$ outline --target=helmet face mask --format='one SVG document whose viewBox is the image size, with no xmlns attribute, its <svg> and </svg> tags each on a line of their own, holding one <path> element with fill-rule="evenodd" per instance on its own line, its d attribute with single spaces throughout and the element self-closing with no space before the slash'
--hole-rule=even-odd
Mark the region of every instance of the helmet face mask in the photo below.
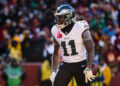
<svg viewBox="0 0 120 86">
<path fill-rule="evenodd" d="M 61 6 L 57 8 L 55 15 L 56 19 L 56 23 L 57 27 L 61 29 L 65 27 L 70 24 L 73 20 L 75 15 L 75 11 L 74 10 L 71 6 L 67 5 L 61 5 Z"/>
<path fill-rule="evenodd" d="M 59 15 L 61 16 L 56 16 L 56 23 L 60 25 L 63 24 L 64 24 L 65 18 L 65 16 L 63 16 Z"/>
</svg>

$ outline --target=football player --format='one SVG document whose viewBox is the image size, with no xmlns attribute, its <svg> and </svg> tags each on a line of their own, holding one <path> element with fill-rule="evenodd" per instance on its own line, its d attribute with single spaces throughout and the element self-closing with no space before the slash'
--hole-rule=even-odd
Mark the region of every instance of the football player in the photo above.
<svg viewBox="0 0 120 86">
<path fill-rule="evenodd" d="M 51 33 L 53 37 L 54 41 L 54 51 L 52 59 L 52 71 L 50 79 L 52 81 L 53 85 L 54 86 L 67 86 L 69 82 L 72 78 L 74 76 L 78 86 L 89 86 L 90 81 L 95 78 L 95 77 L 92 72 L 92 70 L 91 68 L 93 63 L 94 57 L 94 47 L 92 38 L 89 30 L 89 26 L 87 22 L 83 20 L 84 21 L 74 21 L 75 15 L 75 10 L 69 5 L 62 5 L 58 7 L 55 14 L 56 20 L 56 25 L 53 26 L 51 30 Z M 62 57 L 63 61 L 59 64 L 60 59 L 59 56 L 59 51 L 60 47 L 62 50 Z M 86 52 L 89 55 L 87 56 L 86 57 Z"/>
</svg>

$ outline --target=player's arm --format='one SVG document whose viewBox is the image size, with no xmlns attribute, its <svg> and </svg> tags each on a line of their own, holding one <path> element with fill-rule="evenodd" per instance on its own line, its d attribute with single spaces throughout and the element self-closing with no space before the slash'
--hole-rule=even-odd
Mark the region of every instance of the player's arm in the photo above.
<svg viewBox="0 0 120 86">
<path fill-rule="evenodd" d="M 56 38 L 53 38 L 54 48 L 54 50 L 52 58 L 52 72 L 50 78 L 50 79 L 53 84 L 56 74 L 56 70 L 59 64 L 60 60 L 59 54 L 59 50 L 60 46 L 59 45 L 55 39 Z"/>
<path fill-rule="evenodd" d="M 92 66 L 94 58 L 94 46 L 93 42 L 90 31 L 88 30 L 90 29 L 88 29 L 84 31 L 82 35 L 82 36 L 84 43 L 85 46 L 88 53 L 88 58 L 87 65 L 91 66 L 90 65 Z"/>
<path fill-rule="evenodd" d="M 52 58 L 52 70 L 56 71 L 57 68 L 60 62 L 60 58 L 59 53 L 60 47 L 58 43 L 55 39 L 56 38 L 53 38 L 54 48 L 54 50 Z"/>
<path fill-rule="evenodd" d="M 82 37 L 84 42 L 84 44 L 88 53 L 87 66 L 84 71 L 85 77 L 85 82 L 88 83 L 89 81 L 93 81 L 91 80 L 95 78 L 95 77 L 92 72 L 91 68 L 93 63 L 94 57 L 94 46 L 92 38 L 89 30 L 85 30 L 83 33 Z"/>
</svg>

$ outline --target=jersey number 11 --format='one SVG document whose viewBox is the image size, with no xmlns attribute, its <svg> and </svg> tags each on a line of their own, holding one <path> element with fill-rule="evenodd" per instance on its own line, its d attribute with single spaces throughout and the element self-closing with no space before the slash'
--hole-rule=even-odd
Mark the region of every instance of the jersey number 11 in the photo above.
<svg viewBox="0 0 120 86">
<path fill-rule="evenodd" d="M 70 40 L 69 43 L 70 47 L 71 45 L 72 54 L 70 55 L 75 55 L 79 53 L 75 51 L 77 50 L 76 49 L 74 40 Z M 68 51 L 67 53 L 66 43 L 67 42 L 63 41 L 61 43 L 62 48 L 63 46 L 64 52 L 64 56 L 69 56 Z"/>
</svg>

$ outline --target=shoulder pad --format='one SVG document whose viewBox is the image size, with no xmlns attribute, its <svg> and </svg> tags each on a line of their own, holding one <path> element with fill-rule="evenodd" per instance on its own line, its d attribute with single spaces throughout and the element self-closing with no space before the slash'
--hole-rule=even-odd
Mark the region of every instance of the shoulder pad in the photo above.
<svg viewBox="0 0 120 86">
<path fill-rule="evenodd" d="M 90 28 L 88 22 L 84 20 L 80 21 L 79 21 L 83 26 L 83 28 L 88 29 Z"/>
<path fill-rule="evenodd" d="M 56 34 L 57 29 L 56 25 L 54 25 L 51 30 L 52 37 L 53 35 L 54 37 L 55 32 Z"/>
</svg>

